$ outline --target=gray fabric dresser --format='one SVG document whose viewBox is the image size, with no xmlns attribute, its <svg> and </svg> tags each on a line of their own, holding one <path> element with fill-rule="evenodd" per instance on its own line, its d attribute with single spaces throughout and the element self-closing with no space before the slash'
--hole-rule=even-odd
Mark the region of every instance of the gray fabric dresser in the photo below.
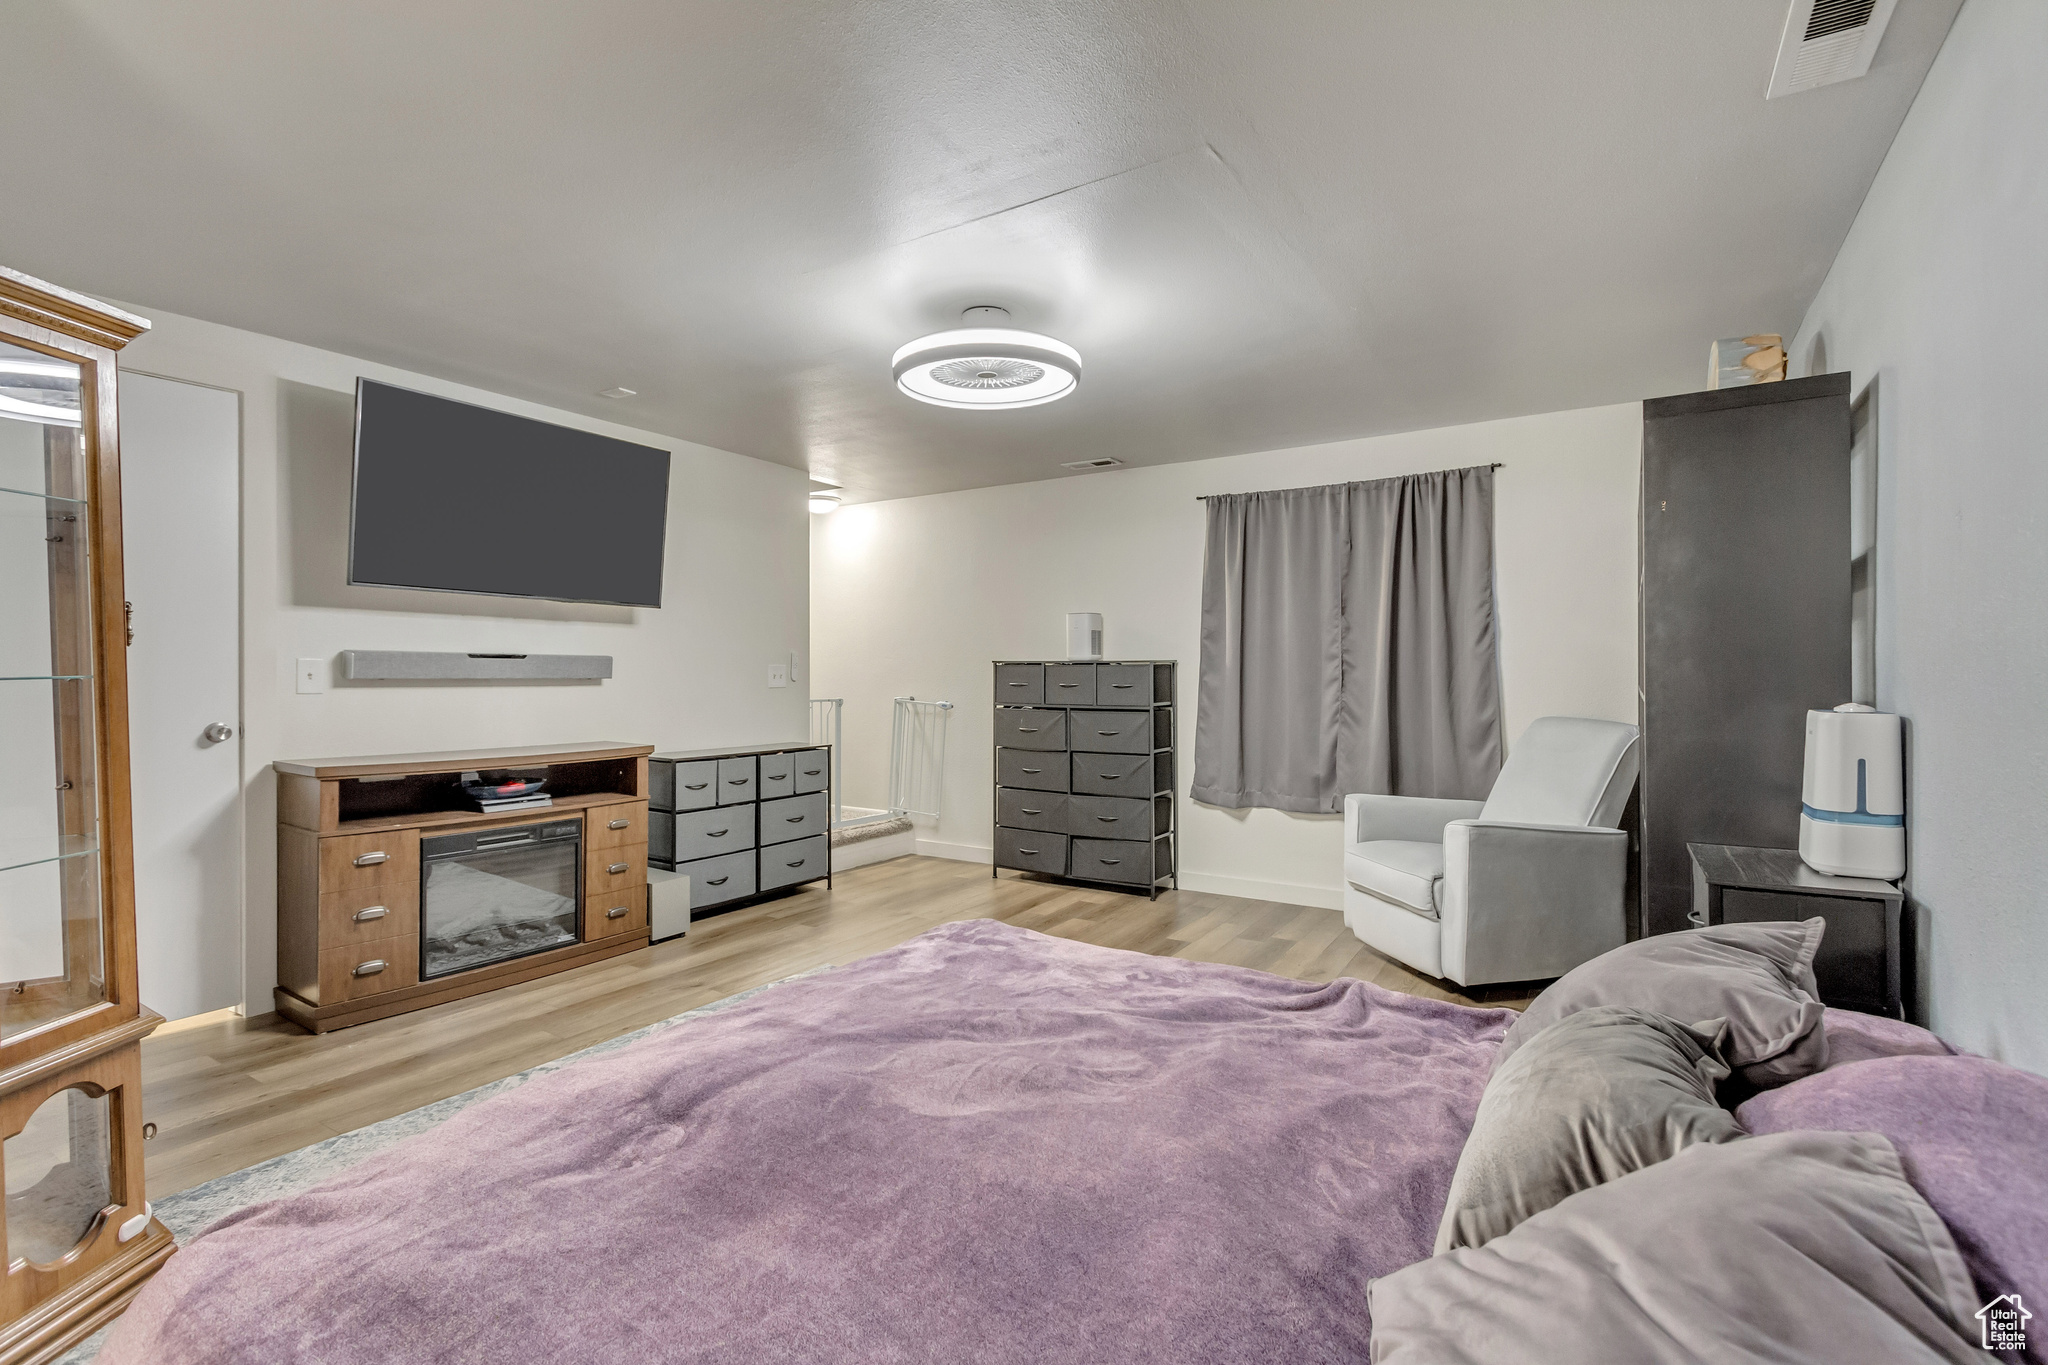
<svg viewBox="0 0 2048 1365">
<path fill-rule="evenodd" d="M 1163 882 L 1177 886 L 1174 709 L 1176 664 L 1172 661 L 995 661 L 994 868 L 1031 872 L 1156 895 Z"/>
<path fill-rule="evenodd" d="M 754 897 L 830 877 L 831 748 L 784 744 L 722 748 L 654 754 L 649 762 L 648 862 L 650 866 L 689 875 L 692 916 L 728 909 Z"/>
</svg>

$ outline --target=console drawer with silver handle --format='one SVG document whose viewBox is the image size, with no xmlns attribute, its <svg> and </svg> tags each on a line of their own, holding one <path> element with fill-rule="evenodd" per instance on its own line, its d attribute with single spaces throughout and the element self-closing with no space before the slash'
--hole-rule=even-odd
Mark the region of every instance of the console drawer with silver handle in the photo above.
<svg viewBox="0 0 2048 1365">
<path fill-rule="evenodd" d="M 374 834 L 326 836 L 319 840 L 319 888 L 322 893 L 341 891 L 383 883 L 400 884 L 419 880 L 419 832 L 415 828 Z"/>
<path fill-rule="evenodd" d="M 415 985 L 419 982 L 419 937 L 415 935 L 377 938 L 360 944 L 323 948 L 319 955 L 319 1004 L 333 1004 Z"/>
<path fill-rule="evenodd" d="M 585 813 L 585 847 L 589 850 L 599 850 L 647 842 L 648 812 L 645 803 L 635 801 L 589 808 Z"/>
<path fill-rule="evenodd" d="M 415 881 L 407 883 L 384 883 L 322 894 L 319 908 L 319 947 L 326 948 L 418 933 L 420 885 Z"/>
<path fill-rule="evenodd" d="M 758 759 L 758 781 L 760 786 L 759 797 L 766 800 L 795 794 L 793 782 L 795 764 L 793 754 L 761 755 Z"/>
<path fill-rule="evenodd" d="M 830 816 L 827 798 L 822 792 L 761 803 L 759 814 L 759 842 L 764 847 L 830 831 Z"/>
<path fill-rule="evenodd" d="M 588 941 L 645 930 L 644 911 L 646 888 L 642 885 L 623 889 L 587 902 L 584 914 L 584 940 Z"/>
<path fill-rule="evenodd" d="M 644 885 L 646 881 L 646 850 L 643 844 L 603 851 L 588 855 L 585 872 L 585 898 L 586 910 L 595 900 L 631 887 Z"/>
</svg>

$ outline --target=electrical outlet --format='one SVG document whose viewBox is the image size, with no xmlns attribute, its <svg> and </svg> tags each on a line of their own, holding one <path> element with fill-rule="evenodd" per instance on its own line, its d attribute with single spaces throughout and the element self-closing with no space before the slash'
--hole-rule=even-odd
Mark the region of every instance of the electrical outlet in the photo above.
<svg viewBox="0 0 2048 1365">
<path fill-rule="evenodd" d="M 787 664 L 779 663 L 770 667 L 767 685 L 771 688 L 783 688 L 789 686 L 790 676 L 790 670 Z"/>
<path fill-rule="evenodd" d="M 296 660 L 296 691 L 300 694 L 317 694 L 327 692 L 328 672 L 327 660 L 321 657 L 301 657 Z"/>
</svg>

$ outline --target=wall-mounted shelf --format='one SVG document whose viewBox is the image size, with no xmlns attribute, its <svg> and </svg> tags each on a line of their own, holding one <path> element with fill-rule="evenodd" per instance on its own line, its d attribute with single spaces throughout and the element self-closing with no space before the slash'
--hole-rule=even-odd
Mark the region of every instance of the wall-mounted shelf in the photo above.
<svg viewBox="0 0 2048 1365">
<path fill-rule="evenodd" d="M 347 650 L 341 652 L 343 678 L 352 681 L 396 681 L 601 680 L 613 677 L 613 656 L 585 655 Z"/>
</svg>

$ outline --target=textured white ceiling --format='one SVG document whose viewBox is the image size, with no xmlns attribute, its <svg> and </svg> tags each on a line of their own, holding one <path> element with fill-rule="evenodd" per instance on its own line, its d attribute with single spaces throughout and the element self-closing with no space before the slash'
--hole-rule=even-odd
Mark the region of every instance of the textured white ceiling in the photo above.
<svg viewBox="0 0 2048 1365">
<path fill-rule="evenodd" d="M 73 287 L 310 343 L 811 470 L 859 500 L 1069 475 L 1060 462 L 1106 455 L 1143 465 L 1611 402 L 1699 387 L 1712 337 L 1797 326 L 1960 1 L 1904 0 L 1868 78 L 1773 102 L 1762 99 L 1787 0 L 1370 0 L 1126 0 L 1122 3 L 632 0 L 359 0 L 330 6 L 257 0 L 7 0 L 0 81 L 8 186 L 0 201 L 0 261 Z M 961 413 L 915 403 L 893 390 L 889 354 L 981 302 L 1080 347 L 1087 367 L 1075 398 L 1013 413 Z"/>
</svg>

